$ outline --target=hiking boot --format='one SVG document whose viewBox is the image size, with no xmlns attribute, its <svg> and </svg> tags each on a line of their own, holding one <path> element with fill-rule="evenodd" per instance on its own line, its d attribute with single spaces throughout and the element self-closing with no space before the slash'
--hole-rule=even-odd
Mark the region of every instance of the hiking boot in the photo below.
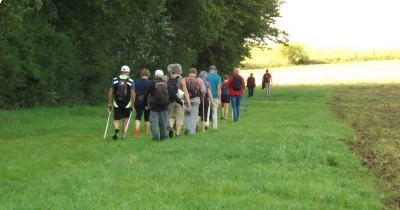
<svg viewBox="0 0 400 210">
<path fill-rule="evenodd" d="M 140 132 L 140 130 L 135 128 L 134 133 L 134 137 L 137 138 L 139 136 Z"/>
<path fill-rule="evenodd" d="M 112 137 L 113 140 L 117 140 L 118 138 L 117 134 L 114 134 Z"/>
<path fill-rule="evenodd" d="M 169 138 L 172 138 L 174 135 L 174 133 L 172 129 L 170 129 L 169 132 Z"/>
</svg>

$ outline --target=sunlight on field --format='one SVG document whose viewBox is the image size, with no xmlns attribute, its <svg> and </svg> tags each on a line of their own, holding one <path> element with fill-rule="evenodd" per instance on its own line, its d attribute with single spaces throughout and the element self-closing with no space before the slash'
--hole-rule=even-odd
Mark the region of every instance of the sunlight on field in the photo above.
<svg viewBox="0 0 400 210">
<path fill-rule="evenodd" d="M 311 63 L 318 64 L 340 63 L 358 61 L 390 60 L 400 60 L 400 49 L 390 49 L 368 50 L 344 50 L 338 49 L 334 50 L 318 49 L 313 49 L 305 47 L 306 52 L 309 57 Z M 247 58 L 241 63 L 244 68 L 249 69 L 253 69 L 269 67 L 273 67 L 288 66 L 289 64 L 286 58 L 282 55 L 278 46 L 271 49 L 252 48 L 251 53 L 251 58 Z"/>
<path fill-rule="evenodd" d="M 269 68 L 270 72 L 272 75 L 274 85 L 330 85 L 353 84 L 377 84 L 400 83 L 400 60 L 394 61 L 382 61 L 360 62 L 333 64 L 312 65 Z M 261 85 L 262 77 L 265 72 L 265 68 L 261 69 L 250 69 L 241 71 L 241 75 L 246 79 L 252 72 L 256 79 L 256 83 L 259 87 Z"/>
</svg>

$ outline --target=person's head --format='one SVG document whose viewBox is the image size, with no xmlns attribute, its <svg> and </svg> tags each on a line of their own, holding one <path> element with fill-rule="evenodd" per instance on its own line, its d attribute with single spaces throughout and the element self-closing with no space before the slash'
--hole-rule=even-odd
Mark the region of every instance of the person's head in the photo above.
<svg viewBox="0 0 400 210">
<path fill-rule="evenodd" d="M 250 73 L 250 76 L 253 77 L 253 73 Z"/>
<path fill-rule="evenodd" d="M 229 75 L 227 74 L 224 75 L 224 80 L 225 80 L 229 79 Z"/>
<path fill-rule="evenodd" d="M 207 78 L 207 74 L 209 74 L 205 71 L 201 71 L 199 74 L 199 77 L 203 79 L 206 79 Z"/>
<path fill-rule="evenodd" d="M 150 76 L 150 72 L 147 68 L 143 68 L 141 71 L 140 75 L 141 77 L 145 77 L 149 78 Z"/>
<path fill-rule="evenodd" d="M 164 75 L 163 71 L 159 69 L 155 71 L 155 79 L 163 79 Z"/>
<path fill-rule="evenodd" d="M 182 73 L 182 66 L 178 63 L 174 63 L 176 64 L 169 64 L 167 67 L 168 71 L 170 75 L 175 74 L 181 75 Z"/>
<path fill-rule="evenodd" d="M 215 65 L 211 65 L 209 68 L 209 72 L 216 72 L 217 70 L 216 66 Z"/>
<path fill-rule="evenodd" d="M 189 74 L 193 74 L 197 75 L 197 69 L 193 67 L 189 69 Z"/>
<path fill-rule="evenodd" d="M 124 64 L 121 68 L 121 72 L 122 74 L 126 74 L 129 75 L 130 71 L 130 70 L 129 66 L 125 65 Z"/>
<path fill-rule="evenodd" d="M 268 67 L 266 70 L 266 73 L 269 73 Z"/>
<path fill-rule="evenodd" d="M 233 72 L 233 75 L 239 75 L 240 71 L 240 69 L 239 68 L 235 68 Z"/>
</svg>

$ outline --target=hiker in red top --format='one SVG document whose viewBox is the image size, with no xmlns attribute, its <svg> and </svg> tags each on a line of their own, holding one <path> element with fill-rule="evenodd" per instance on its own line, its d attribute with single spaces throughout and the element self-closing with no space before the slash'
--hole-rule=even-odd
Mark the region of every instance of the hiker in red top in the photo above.
<svg viewBox="0 0 400 210">
<path fill-rule="evenodd" d="M 232 108 L 233 116 L 233 121 L 236 122 L 239 120 L 240 110 L 240 104 L 241 96 L 243 95 L 243 91 L 245 88 L 245 83 L 243 77 L 239 75 L 239 69 L 235 69 L 234 73 L 233 74 L 229 79 L 227 83 L 228 89 L 228 95 L 229 93 Z"/>
</svg>

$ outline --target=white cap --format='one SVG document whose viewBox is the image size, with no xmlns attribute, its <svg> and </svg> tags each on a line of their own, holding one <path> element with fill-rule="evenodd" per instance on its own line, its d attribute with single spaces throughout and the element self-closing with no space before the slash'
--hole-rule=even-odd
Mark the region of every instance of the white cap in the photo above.
<svg viewBox="0 0 400 210">
<path fill-rule="evenodd" d="M 165 75 L 164 74 L 162 70 L 156 70 L 155 73 L 155 77 L 160 78 L 161 78 Z"/>
<path fill-rule="evenodd" d="M 126 65 L 123 65 L 121 68 L 121 72 L 130 72 L 130 68 Z"/>
</svg>

